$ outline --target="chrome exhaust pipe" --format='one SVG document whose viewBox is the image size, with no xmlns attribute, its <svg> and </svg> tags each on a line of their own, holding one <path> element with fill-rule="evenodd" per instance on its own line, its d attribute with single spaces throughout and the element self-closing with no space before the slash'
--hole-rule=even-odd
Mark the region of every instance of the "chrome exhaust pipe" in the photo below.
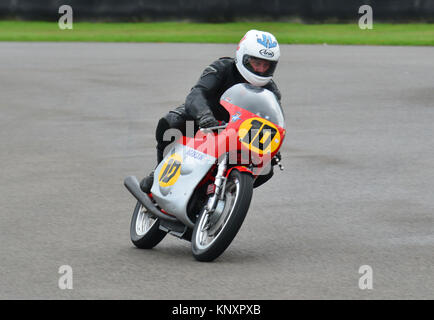
<svg viewBox="0 0 434 320">
<path fill-rule="evenodd" d="M 124 179 L 124 185 L 137 200 L 151 213 L 159 218 L 164 220 L 175 221 L 179 221 L 174 217 L 172 217 L 161 212 L 155 205 L 146 193 L 143 192 L 140 188 L 139 182 L 135 176 L 129 176 Z"/>
</svg>

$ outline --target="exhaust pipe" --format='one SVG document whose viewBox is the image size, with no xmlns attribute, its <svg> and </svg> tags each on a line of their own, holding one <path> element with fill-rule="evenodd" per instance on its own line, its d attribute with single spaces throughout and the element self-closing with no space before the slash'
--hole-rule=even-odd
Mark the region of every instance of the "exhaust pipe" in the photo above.
<svg viewBox="0 0 434 320">
<path fill-rule="evenodd" d="M 150 212 L 159 218 L 164 220 L 175 221 L 179 221 L 175 218 L 167 215 L 161 212 L 155 205 L 146 193 L 143 192 L 140 188 L 139 182 L 135 176 L 128 176 L 124 181 L 124 185 L 137 200 Z"/>
</svg>

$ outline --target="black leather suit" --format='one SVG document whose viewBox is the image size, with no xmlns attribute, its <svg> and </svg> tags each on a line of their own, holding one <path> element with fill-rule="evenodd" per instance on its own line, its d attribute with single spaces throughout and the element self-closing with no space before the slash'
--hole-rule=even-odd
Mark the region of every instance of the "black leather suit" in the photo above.
<svg viewBox="0 0 434 320">
<path fill-rule="evenodd" d="M 205 68 L 197 83 L 191 90 L 186 99 L 185 103 L 170 112 L 160 119 L 156 130 L 157 150 L 157 158 L 158 164 L 163 158 L 163 150 L 173 141 L 163 141 L 163 136 L 165 131 L 171 128 L 175 128 L 181 130 L 185 135 L 185 124 L 187 120 L 193 120 L 196 124 L 195 129 L 197 129 L 197 125 L 201 117 L 208 114 L 213 114 L 217 120 L 223 120 L 229 123 L 229 115 L 219 102 L 221 95 L 230 87 L 238 83 L 245 83 L 246 81 L 239 72 L 233 58 L 224 57 L 217 60 Z M 274 93 L 279 101 L 281 100 L 281 94 L 273 80 L 263 87 Z M 274 174 L 272 169 L 269 174 L 265 176 L 259 176 L 254 183 L 256 187 L 268 180 Z"/>
</svg>

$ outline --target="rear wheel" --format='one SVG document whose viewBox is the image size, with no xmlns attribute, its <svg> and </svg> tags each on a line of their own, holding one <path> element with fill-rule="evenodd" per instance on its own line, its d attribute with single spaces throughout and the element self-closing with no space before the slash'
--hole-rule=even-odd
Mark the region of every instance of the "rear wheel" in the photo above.
<svg viewBox="0 0 434 320">
<path fill-rule="evenodd" d="M 167 233 L 159 229 L 159 219 L 150 214 L 144 206 L 138 201 L 132 217 L 130 228 L 130 234 L 131 240 L 136 247 L 143 249 L 150 249 L 157 245 L 166 235 Z"/>
<path fill-rule="evenodd" d="M 210 214 L 204 210 L 200 215 L 194 227 L 192 238 L 192 252 L 194 257 L 200 261 L 211 261 L 215 259 L 223 253 L 233 240 L 240 228 L 244 220 L 250 205 L 253 192 L 253 179 L 251 175 L 247 173 L 242 173 L 237 170 L 233 170 L 229 175 L 224 192 L 224 199 L 217 207 L 221 208 Z"/>
</svg>

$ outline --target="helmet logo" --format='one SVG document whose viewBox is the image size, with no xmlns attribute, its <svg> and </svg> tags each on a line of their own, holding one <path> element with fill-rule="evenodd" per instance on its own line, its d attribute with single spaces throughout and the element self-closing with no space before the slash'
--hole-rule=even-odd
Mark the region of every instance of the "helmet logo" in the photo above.
<svg viewBox="0 0 434 320">
<path fill-rule="evenodd" d="M 265 49 L 263 49 L 259 51 L 260 54 L 265 57 L 270 58 L 274 57 L 274 53 L 272 51 Z"/>
<path fill-rule="evenodd" d="M 262 45 L 268 49 L 269 49 L 273 48 L 277 46 L 277 42 L 272 40 L 271 36 L 269 35 L 262 34 L 262 39 L 258 38 L 257 37 L 257 42 Z"/>
</svg>

